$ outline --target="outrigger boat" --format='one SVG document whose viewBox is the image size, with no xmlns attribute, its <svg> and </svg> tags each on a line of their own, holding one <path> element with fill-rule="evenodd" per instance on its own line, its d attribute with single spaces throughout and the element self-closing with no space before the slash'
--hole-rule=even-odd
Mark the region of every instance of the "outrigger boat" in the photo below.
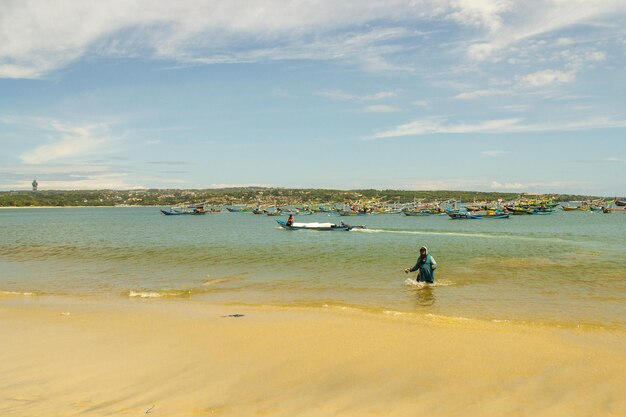
<svg viewBox="0 0 626 417">
<path fill-rule="evenodd" d="M 430 216 L 436 213 L 432 210 L 428 209 L 421 209 L 417 210 L 413 209 L 406 209 L 402 210 L 402 213 L 407 216 Z"/>
<path fill-rule="evenodd" d="M 244 207 L 226 207 L 226 209 L 230 212 L 249 212 L 249 209 Z"/>
<path fill-rule="evenodd" d="M 543 207 L 539 208 L 524 208 L 517 206 L 515 207 L 505 206 L 505 209 L 509 212 L 514 215 L 543 215 L 555 213 L 553 209 Z"/>
<path fill-rule="evenodd" d="M 170 208 L 170 210 L 160 210 L 162 214 L 167 216 L 176 215 L 202 215 L 207 212 L 204 207 L 204 203 L 198 203 L 196 204 L 185 204 L 175 207 Z"/>
<path fill-rule="evenodd" d="M 485 214 L 475 214 L 468 212 L 447 212 L 448 216 L 452 219 L 503 219 L 511 217 L 509 213 Z"/>
<path fill-rule="evenodd" d="M 309 223 L 292 223 L 291 225 L 287 225 L 287 222 L 282 220 L 277 220 L 277 223 L 282 227 L 288 230 L 307 230 L 330 231 L 349 231 L 353 229 L 365 229 L 365 226 L 359 225 L 354 226 L 346 224 L 342 222 L 338 225 L 333 223 L 321 223 L 317 222 Z"/>
</svg>

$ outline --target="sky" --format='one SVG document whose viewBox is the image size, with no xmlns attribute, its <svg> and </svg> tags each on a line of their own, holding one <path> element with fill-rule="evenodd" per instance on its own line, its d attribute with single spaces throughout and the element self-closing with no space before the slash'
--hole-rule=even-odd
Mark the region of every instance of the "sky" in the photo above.
<svg viewBox="0 0 626 417">
<path fill-rule="evenodd" d="M 29 190 L 35 177 L 42 189 L 212 188 L 246 186 L 353 189 L 462 190 L 626 196 L 626 0 L 343 0 L 249 0 L 199 1 L 118 0 L 100 1 L 64 0 L 0 0 L 0 190 Z"/>
</svg>

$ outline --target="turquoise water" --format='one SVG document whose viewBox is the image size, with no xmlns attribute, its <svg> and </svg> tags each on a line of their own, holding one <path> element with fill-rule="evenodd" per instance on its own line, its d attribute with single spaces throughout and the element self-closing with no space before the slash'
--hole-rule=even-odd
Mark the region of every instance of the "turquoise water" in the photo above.
<svg viewBox="0 0 626 417">
<path fill-rule="evenodd" d="M 403 312 L 543 324 L 578 325 L 626 328 L 626 213 L 561 212 L 543 216 L 516 216 L 506 220 L 451 220 L 446 216 L 412 217 L 401 215 L 377 215 L 342 218 L 323 214 L 301 217 L 296 221 L 328 221 L 367 225 L 367 230 L 347 232 L 288 231 L 278 228 L 274 217 L 239 213 L 207 214 L 203 216 L 161 216 L 157 208 L 0 209 L 0 295 L 9 296 L 48 294 L 88 297 L 130 297 L 142 302 L 170 299 L 198 302 L 353 308 L 382 312 Z M 433 288 L 413 285 L 401 270 L 414 265 L 419 246 L 426 245 L 440 265 Z"/>
</svg>

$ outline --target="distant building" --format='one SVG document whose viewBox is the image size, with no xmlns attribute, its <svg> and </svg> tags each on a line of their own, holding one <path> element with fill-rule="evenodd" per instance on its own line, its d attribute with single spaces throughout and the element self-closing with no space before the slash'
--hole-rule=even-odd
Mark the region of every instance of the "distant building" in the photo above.
<svg viewBox="0 0 626 417">
<path fill-rule="evenodd" d="M 35 178 L 32 183 L 32 189 L 33 191 L 37 191 L 38 189 L 38 183 Z"/>
</svg>

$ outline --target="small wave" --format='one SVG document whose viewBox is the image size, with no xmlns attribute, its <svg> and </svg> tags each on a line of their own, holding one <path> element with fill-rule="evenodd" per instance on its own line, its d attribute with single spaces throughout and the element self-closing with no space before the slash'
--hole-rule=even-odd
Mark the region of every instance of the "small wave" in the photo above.
<svg viewBox="0 0 626 417">
<path fill-rule="evenodd" d="M 158 292 L 148 292 L 134 291 L 130 291 L 128 295 L 129 297 L 150 298 L 160 298 L 162 295 Z"/>
<path fill-rule="evenodd" d="M 322 305 L 323 308 L 339 310 L 344 311 L 361 312 L 365 312 L 366 310 L 367 309 L 350 306 L 337 304 L 329 304 L 327 303 Z"/>
<path fill-rule="evenodd" d="M 408 286 L 414 287 L 420 289 L 418 288 L 431 287 L 443 287 L 455 285 L 455 283 L 451 281 L 441 280 L 431 284 L 421 281 L 416 281 L 416 279 L 412 278 L 407 278 L 404 283 Z"/>
<path fill-rule="evenodd" d="M 0 291 L 0 296 L 34 296 L 38 295 L 38 293 L 32 292 L 28 292 L 8 291 Z"/>
<path fill-rule="evenodd" d="M 215 285 L 240 279 L 242 279 L 244 275 L 248 274 L 246 273 L 241 273 L 243 274 L 238 274 L 228 275 L 216 278 L 208 279 L 203 282 L 202 285 L 207 286 Z"/>
<path fill-rule="evenodd" d="M 201 284 L 206 286 L 218 284 L 230 281 L 232 279 L 226 278 L 218 278 L 214 279 L 210 279 L 203 282 L 203 283 Z"/>
<path fill-rule="evenodd" d="M 383 314 L 396 317 L 405 316 L 409 315 L 412 313 L 403 312 L 392 310 L 383 310 Z"/>
<path fill-rule="evenodd" d="M 136 291 L 130 290 L 127 297 L 134 298 L 181 298 L 190 297 L 194 291 L 192 290 L 174 290 L 152 291 Z"/>
</svg>

